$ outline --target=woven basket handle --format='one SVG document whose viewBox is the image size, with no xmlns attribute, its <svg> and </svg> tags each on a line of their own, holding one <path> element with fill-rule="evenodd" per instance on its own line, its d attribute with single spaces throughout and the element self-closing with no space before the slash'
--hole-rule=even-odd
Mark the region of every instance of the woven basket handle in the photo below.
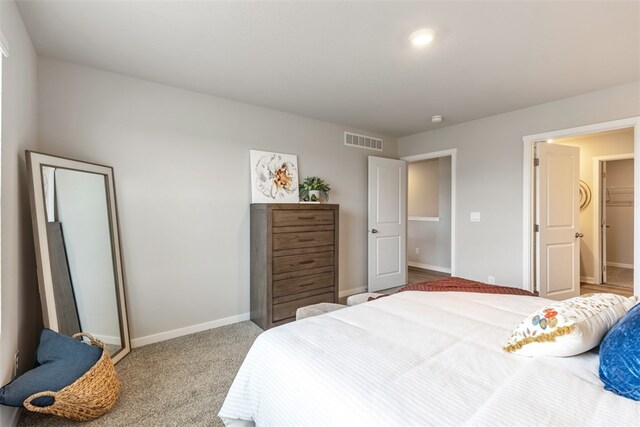
<svg viewBox="0 0 640 427">
<path fill-rule="evenodd" d="M 30 396 L 23 402 L 23 406 L 30 411 L 35 412 L 40 412 L 40 413 L 49 411 L 47 410 L 51 405 L 43 407 L 37 406 L 32 404 L 31 402 L 36 399 L 40 397 L 48 396 L 54 398 L 54 404 L 58 392 L 47 391 L 36 393 Z"/>
<path fill-rule="evenodd" d="M 83 337 L 87 337 L 90 341 L 92 345 L 104 348 L 104 343 L 100 340 L 97 339 L 90 334 L 81 332 L 82 333 L 77 333 L 72 336 L 74 338 Z"/>
</svg>

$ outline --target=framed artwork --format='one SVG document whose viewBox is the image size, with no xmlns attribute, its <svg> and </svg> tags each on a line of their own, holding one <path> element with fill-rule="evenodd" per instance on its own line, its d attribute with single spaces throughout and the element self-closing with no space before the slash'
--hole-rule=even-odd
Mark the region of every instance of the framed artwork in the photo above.
<svg viewBox="0 0 640 427">
<path fill-rule="evenodd" d="M 295 155 L 267 152 L 254 150 L 250 150 L 251 183 L 252 197 L 252 203 L 299 203 L 299 198 L 297 156 Z"/>
</svg>

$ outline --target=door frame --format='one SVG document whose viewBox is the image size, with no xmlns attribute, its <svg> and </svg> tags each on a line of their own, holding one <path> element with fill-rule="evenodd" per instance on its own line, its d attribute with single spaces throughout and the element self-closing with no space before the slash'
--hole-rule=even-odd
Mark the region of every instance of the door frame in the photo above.
<svg viewBox="0 0 640 427">
<path fill-rule="evenodd" d="M 534 241 L 535 206 L 534 199 L 534 179 L 533 148 L 535 142 L 613 130 L 628 128 L 634 128 L 634 152 L 640 152 L 640 116 L 593 124 L 523 136 L 522 140 L 524 145 L 523 162 L 523 279 L 522 288 L 533 292 L 535 284 Z M 634 227 L 640 231 L 640 213 L 638 209 L 640 200 L 640 165 L 635 161 L 634 168 Z M 640 265 L 640 233 L 634 233 L 634 268 Z M 640 295 L 640 275 L 634 275 L 634 295 Z"/>
<path fill-rule="evenodd" d="M 399 159 L 404 160 L 408 163 L 444 157 L 451 157 L 451 256 L 450 265 L 451 263 L 450 273 L 452 277 L 456 275 L 456 200 L 457 152 L 457 148 L 450 149 L 402 157 Z M 408 209 L 406 209 L 407 214 L 408 216 Z M 406 268 L 408 269 L 408 264 Z"/>
<path fill-rule="evenodd" d="M 593 181 L 594 189 L 592 193 L 592 201 L 593 205 L 597 210 L 593 216 L 593 231 L 594 241 L 593 254 L 594 266 L 593 277 L 597 284 L 602 284 L 602 248 L 601 241 L 602 233 L 600 228 L 602 203 L 601 198 L 601 172 L 602 162 L 621 160 L 634 159 L 634 153 L 623 153 L 625 154 L 609 155 L 593 157 Z M 635 201 L 634 203 L 634 226 L 636 221 L 635 216 Z M 636 173 L 634 161 L 634 182 Z M 634 254 L 636 243 L 634 240 Z M 635 279 L 634 281 L 634 289 L 635 287 Z"/>
</svg>

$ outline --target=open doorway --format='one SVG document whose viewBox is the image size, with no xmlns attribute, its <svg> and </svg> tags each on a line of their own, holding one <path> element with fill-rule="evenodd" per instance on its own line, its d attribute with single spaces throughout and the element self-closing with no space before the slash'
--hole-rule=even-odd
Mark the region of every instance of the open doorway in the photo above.
<svg viewBox="0 0 640 427">
<path fill-rule="evenodd" d="M 598 169 L 600 189 L 596 206 L 599 208 L 600 240 L 595 256 L 602 268 L 596 272 L 596 280 L 621 294 L 627 294 L 633 291 L 634 273 L 634 246 L 633 242 L 634 230 L 634 169 L 635 165 L 633 153 L 605 159 L 598 159 L 595 165 Z"/>
<path fill-rule="evenodd" d="M 413 259 L 411 271 L 421 274 L 411 275 L 414 281 L 429 281 L 449 275 L 455 275 L 456 267 L 456 248 L 455 244 L 456 226 L 456 171 L 457 148 L 394 159 L 369 156 L 368 177 L 368 292 L 382 291 L 389 293 L 408 283 L 409 269 L 407 255 L 409 248 L 407 233 L 409 218 L 408 209 L 407 164 L 429 160 L 435 160 L 438 167 L 437 175 L 446 174 L 449 178 L 446 183 L 449 197 L 443 196 L 446 201 L 440 202 L 440 183 L 438 178 L 437 212 L 438 222 L 432 214 L 422 213 L 410 216 L 423 218 L 411 222 L 430 223 L 440 222 L 447 224 L 448 244 L 432 238 L 423 246 L 412 246 L 413 255 L 418 248 L 418 255 L 429 253 L 433 255 L 427 248 L 435 249 L 437 254 L 442 254 L 442 245 L 450 256 L 443 255 L 445 260 L 429 264 Z M 445 158 L 441 169 L 439 158 Z M 416 271 L 417 269 L 430 271 Z"/>
<path fill-rule="evenodd" d="M 408 283 L 418 283 L 450 276 L 451 270 L 451 155 L 431 159 L 409 162 L 407 166 L 408 175 L 407 188 L 408 192 L 407 205 L 408 216 L 407 227 L 407 247 Z"/>
<path fill-rule="evenodd" d="M 612 225 L 606 218 L 608 208 L 621 208 L 621 206 L 607 206 L 607 187 L 611 196 L 612 189 L 600 172 L 618 160 L 632 160 L 633 154 L 640 146 L 640 117 L 632 118 L 533 135 L 523 137 L 525 166 L 524 173 L 524 272 L 523 281 L 526 288 L 539 292 L 541 296 L 556 299 L 567 298 L 581 293 L 608 292 L 630 295 L 640 293 L 640 283 L 637 277 L 614 284 L 606 273 L 617 264 L 623 264 L 629 271 L 637 264 L 639 239 L 628 225 L 624 227 L 627 243 L 623 248 L 628 263 L 608 259 L 606 250 L 617 237 L 607 235 Z M 640 180 L 638 165 L 627 161 L 625 173 L 632 171 L 632 183 L 626 175 L 626 185 L 617 185 L 618 199 L 626 205 L 627 215 L 634 227 L 639 226 L 633 213 Z M 617 219 L 619 230 L 622 223 Z M 623 280 L 630 277 L 626 274 Z"/>
<path fill-rule="evenodd" d="M 455 275 L 455 226 L 456 162 L 457 150 L 453 149 L 402 158 L 407 161 L 407 259 L 408 283 L 416 283 L 434 280 Z"/>
<path fill-rule="evenodd" d="M 633 294 L 633 248 L 634 132 L 633 128 L 625 128 L 616 130 L 579 135 L 548 141 L 554 144 L 579 147 L 579 177 L 580 198 L 579 202 L 580 266 L 580 293 L 608 292 L 629 296 Z"/>
</svg>

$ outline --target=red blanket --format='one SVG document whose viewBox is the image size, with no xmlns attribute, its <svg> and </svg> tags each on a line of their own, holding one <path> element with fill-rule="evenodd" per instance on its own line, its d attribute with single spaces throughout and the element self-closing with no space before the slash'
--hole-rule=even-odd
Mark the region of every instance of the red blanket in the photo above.
<svg viewBox="0 0 640 427">
<path fill-rule="evenodd" d="M 536 296 L 536 295 L 528 291 L 522 289 L 488 284 L 455 277 L 454 277 L 407 285 L 401 288 L 398 292 L 407 291 L 449 292 L 472 292 L 481 293 L 506 294 Z"/>
<path fill-rule="evenodd" d="M 430 281 L 406 285 L 397 292 L 410 291 L 443 292 L 466 292 L 519 295 L 536 296 L 536 295 L 528 291 L 522 289 L 509 287 L 499 286 L 469 280 L 456 277 L 451 277 Z M 380 298 L 381 297 L 371 297 L 369 300 Z"/>
</svg>

